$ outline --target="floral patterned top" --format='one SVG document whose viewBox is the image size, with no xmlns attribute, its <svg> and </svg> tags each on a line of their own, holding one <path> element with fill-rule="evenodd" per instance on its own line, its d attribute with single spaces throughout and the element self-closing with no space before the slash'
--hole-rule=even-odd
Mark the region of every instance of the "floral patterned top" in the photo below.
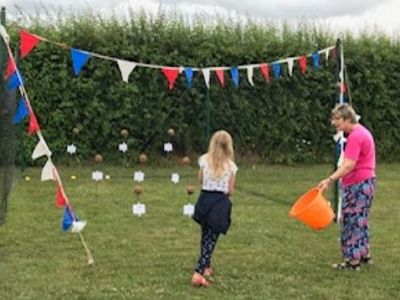
<svg viewBox="0 0 400 300">
<path fill-rule="evenodd" d="M 210 169 L 206 158 L 208 154 L 204 154 L 199 158 L 198 163 L 201 170 L 202 170 L 203 176 L 202 190 L 211 191 L 219 191 L 227 194 L 229 190 L 229 182 L 231 177 L 235 175 L 238 169 L 237 165 L 233 161 L 229 161 L 229 164 L 225 166 L 225 169 L 222 175 L 218 178 L 214 178 Z"/>
</svg>

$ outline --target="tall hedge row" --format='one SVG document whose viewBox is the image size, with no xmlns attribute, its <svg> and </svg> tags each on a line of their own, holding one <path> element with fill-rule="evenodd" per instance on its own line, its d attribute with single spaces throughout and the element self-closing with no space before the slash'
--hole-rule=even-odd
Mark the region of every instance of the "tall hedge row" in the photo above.
<svg viewBox="0 0 400 300">
<path fill-rule="evenodd" d="M 271 73 L 271 82 L 266 83 L 257 69 L 254 74 L 254 87 L 247 82 L 246 73 L 240 70 L 240 87 L 234 88 L 227 71 L 225 75 L 227 83 L 223 89 L 219 86 L 215 74 L 211 74 L 210 90 L 206 88 L 202 75 L 196 72 L 191 90 L 186 88 L 184 75 L 180 76 L 174 89 L 168 90 L 166 80 L 160 70 L 138 67 L 130 74 L 129 83 L 123 82 L 116 63 L 92 57 L 78 76 L 74 76 L 69 51 L 43 41 L 27 58 L 18 62 L 32 104 L 55 159 L 66 157 L 66 146 L 72 142 L 78 146 L 78 155 L 84 160 L 90 160 L 95 153 L 101 153 L 107 159 L 113 160 L 118 156 L 117 147 L 122 140 L 121 129 L 126 128 L 130 132 L 127 140 L 132 160 L 141 152 L 161 154 L 165 142 L 172 141 L 177 154 L 196 154 L 205 151 L 209 134 L 223 127 L 232 133 L 238 154 L 245 158 L 259 157 L 266 161 L 280 163 L 329 161 L 332 156 L 333 142 L 331 137 L 333 130 L 330 125 L 330 111 L 337 98 L 336 60 L 331 56 L 328 61 L 321 57 L 321 68 L 315 71 L 309 59 L 307 73 L 302 75 L 296 63 L 291 78 L 284 64 L 282 77 L 276 80 Z M 282 58 L 306 54 L 335 44 L 337 37 L 322 28 L 304 24 L 295 29 L 285 25 L 280 26 L 248 22 L 244 25 L 230 20 L 218 20 L 212 25 L 195 21 L 190 24 L 162 13 L 155 17 L 131 14 L 131 19 L 122 21 L 115 18 L 103 18 L 96 15 L 76 16 L 65 16 L 54 23 L 33 22 L 25 29 L 51 40 L 65 43 L 76 48 L 132 61 L 161 65 L 202 67 L 211 66 L 232 66 L 273 61 Z M 379 159 L 398 160 L 400 151 L 400 46 L 398 41 L 377 32 L 356 37 L 350 34 L 343 36 L 343 41 L 350 92 L 345 98 L 351 99 L 364 124 L 371 129 L 376 139 Z M 21 147 L 29 154 L 37 141 L 23 136 L 24 142 Z M 17 24 L 10 24 L 14 46 L 18 40 Z M 175 129 L 176 134 L 173 138 L 167 135 L 167 128 Z M 78 128 L 80 132 L 74 136 L 72 128 Z"/>
</svg>

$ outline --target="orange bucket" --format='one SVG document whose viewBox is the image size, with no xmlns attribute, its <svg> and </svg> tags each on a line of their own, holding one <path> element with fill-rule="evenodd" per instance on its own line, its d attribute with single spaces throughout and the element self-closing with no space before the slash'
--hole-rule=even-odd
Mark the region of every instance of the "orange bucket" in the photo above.
<svg viewBox="0 0 400 300">
<path fill-rule="evenodd" d="M 334 213 L 329 203 L 323 196 L 321 192 L 318 188 L 312 188 L 300 197 L 298 199 L 291 209 L 289 214 L 290 216 L 299 220 L 311 228 L 315 230 L 319 230 L 323 229 L 333 222 L 334 217 Z"/>
</svg>

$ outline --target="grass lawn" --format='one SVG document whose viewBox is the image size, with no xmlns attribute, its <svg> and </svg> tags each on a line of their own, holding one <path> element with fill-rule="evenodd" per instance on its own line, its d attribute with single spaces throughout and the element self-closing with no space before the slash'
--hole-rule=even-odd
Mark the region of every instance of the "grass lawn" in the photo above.
<svg viewBox="0 0 400 300">
<path fill-rule="evenodd" d="M 337 225 L 333 224 L 325 230 L 316 232 L 288 216 L 289 209 L 299 195 L 328 175 L 331 169 L 330 165 L 300 166 L 258 166 L 254 168 L 239 166 L 237 189 L 233 198 L 233 222 L 228 234 L 220 239 L 214 254 L 213 265 L 215 273 L 212 286 L 208 288 L 194 288 L 189 284 L 199 249 L 199 226 L 182 213 L 182 206 L 189 202 L 195 203 L 199 190 L 196 179 L 197 168 L 188 167 L 144 167 L 145 179 L 142 185 L 145 190 L 139 200 L 147 205 L 147 214 L 139 218 L 132 215 L 132 204 L 138 202 L 133 192 L 133 172 L 139 169 L 105 165 L 100 168 L 112 178 L 95 184 L 91 179 L 92 167 L 60 167 L 59 171 L 67 194 L 79 218 L 89 222 L 82 233 L 95 259 L 94 266 L 87 266 L 85 251 L 77 234 L 61 232 L 62 210 L 55 207 L 55 182 L 40 182 L 40 168 L 27 169 L 24 174 L 32 177 L 30 181 L 19 179 L 12 191 L 7 222 L 0 229 L 0 299 L 386 299 L 400 299 L 400 204 L 400 164 L 380 164 L 378 168 L 378 187 L 371 214 L 372 243 L 375 265 L 363 267 L 360 272 L 332 270 L 331 264 L 340 260 Z M 181 181 L 175 186 L 170 180 L 172 171 L 181 174 Z M 185 191 L 188 184 L 196 184 L 196 193 L 189 197 Z M 72 181 L 71 175 L 78 178 Z"/>
</svg>

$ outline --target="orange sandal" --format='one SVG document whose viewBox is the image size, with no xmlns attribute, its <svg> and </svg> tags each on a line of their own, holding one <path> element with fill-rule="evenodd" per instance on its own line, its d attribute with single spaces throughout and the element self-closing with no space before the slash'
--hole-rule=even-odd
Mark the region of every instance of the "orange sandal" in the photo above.
<svg viewBox="0 0 400 300">
<path fill-rule="evenodd" d="M 192 277 L 192 279 L 191 281 L 193 286 L 199 287 L 201 286 L 208 287 L 210 284 L 210 282 L 205 279 L 202 275 L 196 272 L 195 272 Z"/>
</svg>

